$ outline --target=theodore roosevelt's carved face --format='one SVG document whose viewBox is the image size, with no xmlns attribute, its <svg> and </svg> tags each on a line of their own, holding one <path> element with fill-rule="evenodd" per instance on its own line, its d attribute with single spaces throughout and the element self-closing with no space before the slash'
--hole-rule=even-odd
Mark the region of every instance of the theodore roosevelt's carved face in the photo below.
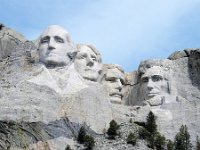
<svg viewBox="0 0 200 150">
<path fill-rule="evenodd" d="M 42 34 L 40 38 L 39 50 L 40 62 L 41 62 L 48 66 L 63 66 L 68 65 L 71 60 L 68 55 L 69 54 L 67 53 L 72 51 L 72 43 L 69 36 L 68 32 L 61 27 L 56 25 L 51 25 L 53 26 L 49 26 Z"/>
<path fill-rule="evenodd" d="M 122 98 L 123 96 L 122 92 L 121 92 L 125 81 L 124 77 L 124 73 L 116 67 L 112 66 L 114 67 L 108 68 L 106 69 L 102 79 L 102 84 L 105 85 L 109 94 L 111 102 L 116 103 L 121 103 Z"/>
<path fill-rule="evenodd" d="M 158 66 L 154 66 L 146 70 L 146 71 L 141 77 L 141 86 L 142 94 L 144 95 L 144 99 L 147 100 L 153 98 L 153 97 L 158 95 L 162 95 L 169 92 L 169 87 L 167 79 L 164 76 L 164 72 L 162 68 Z"/>
<path fill-rule="evenodd" d="M 100 59 L 95 52 L 93 48 L 87 45 L 81 45 L 80 47 L 79 45 L 78 51 L 75 58 L 74 63 L 76 69 L 83 78 L 89 80 L 93 81 L 97 81 L 102 65 L 100 61 Z"/>
</svg>

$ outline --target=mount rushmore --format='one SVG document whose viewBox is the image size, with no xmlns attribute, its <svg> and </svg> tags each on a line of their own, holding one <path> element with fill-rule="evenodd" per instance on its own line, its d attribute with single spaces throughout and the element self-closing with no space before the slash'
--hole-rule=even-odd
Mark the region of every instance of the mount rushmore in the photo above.
<svg viewBox="0 0 200 150">
<path fill-rule="evenodd" d="M 126 73 L 119 65 L 113 64 L 103 64 L 100 52 L 94 46 L 87 44 L 78 44 L 73 41 L 69 33 L 63 28 L 57 25 L 52 25 L 46 28 L 35 41 L 29 41 L 19 33 L 1 24 L 0 27 L 0 131 L 0 149 L 26 149 L 27 147 L 35 149 L 62 149 L 68 144 L 73 145 L 74 143 L 73 137 L 77 135 L 78 130 L 82 125 L 86 126 L 91 134 L 103 134 L 108 129 L 110 121 L 114 119 L 119 123 L 127 122 L 131 119 L 134 121 L 145 121 L 147 115 L 151 110 L 155 115 L 159 131 L 169 139 L 173 139 L 180 126 L 184 124 L 188 126 L 192 141 L 196 141 L 196 136 L 200 136 L 200 96 L 200 49 L 186 49 L 174 52 L 166 59 L 155 59 L 142 61 L 136 71 Z"/>
</svg>

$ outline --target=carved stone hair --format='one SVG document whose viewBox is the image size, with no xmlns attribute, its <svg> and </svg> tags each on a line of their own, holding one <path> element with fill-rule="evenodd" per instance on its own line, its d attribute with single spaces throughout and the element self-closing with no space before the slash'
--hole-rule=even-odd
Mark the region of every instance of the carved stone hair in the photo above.
<svg viewBox="0 0 200 150">
<path fill-rule="evenodd" d="M 80 52 L 81 48 L 84 46 L 88 47 L 95 53 L 97 57 L 97 60 L 100 64 L 102 61 L 101 55 L 95 47 L 91 45 L 85 44 L 77 44 L 77 53 Z"/>
<path fill-rule="evenodd" d="M 138 68 L 138 82 L 142 83 L 141 82 L 141 78 L 143 74 L 145 74 L 146 71 L 152 68 L 157 67 L 161 69 L 160 71 L 162 71 L 163 79 L 166 80 L 168 88 L 168 92 L 171 93 L 171 89 L 170 76 L 169 78 L 170 70 L 169 72 L 170 69 L 159 65 L 149 66 L 145 68 L 145 67 L 140 65 L 140 67 L 144 67 L 141 72 L 140 68 L 139 70 Z"/>
<path fill-rule="evenodd" d="M 104 64 L 103 66 L 103 70 L 105 70 L 105 71 L 110 69 L 114 69 L 117 68 L 120 72 L 124 73 L 124 71 L 121 66 L 114 64 Z"/>
<path fill-rule="evenodd" d="M 169 74 L 170 68 L 167 66 L 170 66 L 171 60 L 167 60 L 166 58 L 166 60 L 156 59 L 151 59 L 153 60 L 149 60 L 143 61 L 141 62 L 138 68 L 138 76 L 137 80 L 139 81 L 141 77 L 146 71 L 146 70 L 156 66 L 161 68 L 163 72 L 165 72 L 167 73 L 164 73 L 164 77 L 167 81 L 169 78 Z"/>
</svg>

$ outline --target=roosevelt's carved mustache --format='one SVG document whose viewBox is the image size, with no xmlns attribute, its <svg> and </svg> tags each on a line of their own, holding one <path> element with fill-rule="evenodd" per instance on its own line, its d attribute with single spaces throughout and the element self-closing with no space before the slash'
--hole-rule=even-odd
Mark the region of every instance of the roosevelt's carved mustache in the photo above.
<svg viewBox="0 0 200 150">
<path fill-rule="evenodd" d="M 122 97 L 122 93 L 120 92 L 115 92 L 108 94 L 111 96 L 119 97 Z"/>
</svg>

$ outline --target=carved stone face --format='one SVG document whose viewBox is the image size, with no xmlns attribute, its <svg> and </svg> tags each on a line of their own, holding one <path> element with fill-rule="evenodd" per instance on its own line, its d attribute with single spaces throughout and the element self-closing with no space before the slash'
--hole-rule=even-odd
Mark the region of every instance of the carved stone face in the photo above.
<svg viewBox="0 0 200 150">
<path fill-rule="evenodd" d="M 121 102 L 123 96 L 121 91 L 124 83 L 124 74 L 117 68 L 110 68 L 112 69 L 107 69 L 107 70 L 102 80 L 102 84 L 106 86 L 107 88 L 107 90 L 109 94 L 111 102 L 116 103 L 121 103 Z"/>
<path fill-rule="evenodd" d="M 84 46 L 81 46 L 75 58 L 74 63 L 76 69 L 82 77 L 88 80 L 95 81 L 97 81 L 98 76 L 99 78 L 99 73 L 101 69 L 102 65 L 98 60 L 97 56 L 93 50 L 89 47 L 86 45 L 82 45 Z"/>
<path fill-rule="evenodd" d="M 147 100 L 153 98 L 153 97 L 158 95 L 162 95 L 169 92 L 169 87 L 168 82 L 164 77 L 164 73 L 162 68 L 158 66 L 154 66 L 154 67 L 147 69 L 145 73 L 141 76 L 141 86 L 142 94 L 144 95 L 144 99 Z"/>
<path fill-rule="evenodd" d="M 67 54 L 72 48 L 72 44 L 68 37 L 70 37 L 69 36 L 68 32 L 63 29 L 62 27 L 55 25 L 51 26 L 49 26 L 42 34 L 40 39 L 39 50 L 40 62 L 41 62 L 48 66 L 64 66 L 70 63 L 70 59 Z"/>
</svg>

